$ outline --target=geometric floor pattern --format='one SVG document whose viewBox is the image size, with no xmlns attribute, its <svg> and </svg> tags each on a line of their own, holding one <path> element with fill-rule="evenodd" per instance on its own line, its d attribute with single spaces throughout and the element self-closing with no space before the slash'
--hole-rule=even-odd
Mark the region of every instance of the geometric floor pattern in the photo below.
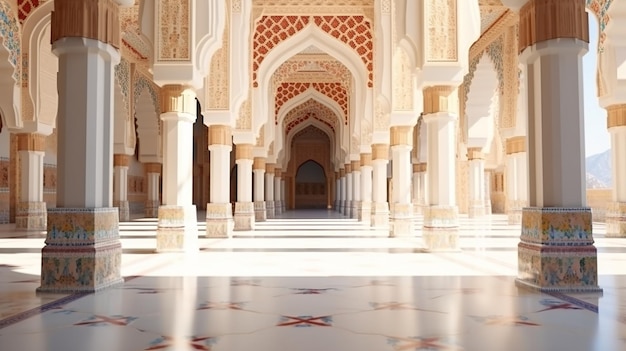
<svg viewBox="0 0 626 351">
<path fill-rule="evenodd" d="M 40 233 L 16 232 L 11 224 L 0 226 L 0 350 L 213 350 L 303 350 L 381 350 L 398 351 L 427 350 L 626 350 L 626 239 L 604 238 L 604 224 L 594 222 L 594 236 L 598 250 L 600 294 L 544 294 L 516 287 L 515 282 L 520 226 L 508 225 L 505 216 L 494 215 L 476 219 L 461 218 L 461 252 L 427 253 L 423 250 L 420 218 L 415 221 L 415 237 L 389 239 L 386 232 L 373 230 L 331 211 L 289 211 L 277 219 L 257 224 L 255 232 L 236 232 L 232 239 L 209 239 L 203 237 L 203 223 L 199 221 L 200 249 L 196 254 L 156 254 L 155 220 L 140 219 L 119 224 L 123 251 L 123 285 L 93 294 L 37 294 L 44 236 Z"/>
</svg>

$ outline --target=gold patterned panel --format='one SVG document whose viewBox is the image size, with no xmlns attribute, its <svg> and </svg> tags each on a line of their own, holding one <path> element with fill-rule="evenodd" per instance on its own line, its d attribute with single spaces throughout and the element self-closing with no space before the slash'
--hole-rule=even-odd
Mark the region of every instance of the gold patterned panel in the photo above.
<svg viewBox="0 0 626 351">
<path fill-rule="evenodd" d="M 622 126 L 626 126 L 626 104 L 619 104 L 615 105 L 612 105 L 606 108 L 607 112 L 607 128 Z"/>
<path fill-rule="evenodd" d="M 253 160 L 253 145 L 249 144 L 237 144 L 235 147 L 235 156 L 236 160 L 243 159 Z"/>
<path fill-rule="evenodd" d="M 158 49 L 157 50 L 157 61 L 189 61 L 191 58 L 191 51 L 190 47 L 191 41 L 191 32 L 190 23 L 191 11 L 190 0 L 157 0 L 158 21 L 157 40 Z"/>
<path fill-rule="evenodd" d="M 181 85 L 165 85 L 160 89 L 161 97 L 161 113 L 172 112 L 186 113 L 196 115 L 197 109 L 196 94 L 191 88 Z"/>
<path fill-rule="evenodd" d="M 450 61 L 457 61 L 458 57 L 457 24 L 457 0 L 428 0 L 426 5 L 428 10 L 427 28 L 428 34 L 428 43 L 427 60 L 431 62 Z"/>
<path fill-rule="evenodd" d="M 452 86 L 432 86 L 424 89 L 424 114 L 428 114 L 440 112 L 456 112 L 458 109 L 458 98 L 457 89 Z"/>
<path fill-rule="evenodd" d="M 391 146 L 400 145 L 412 145 L 413 133 L 413 126 L 393 126 L 390 130 L 390 134 Z"/>
<path fill-rule="evenodd" d="M 208 130 L 208 145 L 232 145 L 232 137 L 231 130 L 230 126 L 222 125 L 211 125 Z"/>
</svg>

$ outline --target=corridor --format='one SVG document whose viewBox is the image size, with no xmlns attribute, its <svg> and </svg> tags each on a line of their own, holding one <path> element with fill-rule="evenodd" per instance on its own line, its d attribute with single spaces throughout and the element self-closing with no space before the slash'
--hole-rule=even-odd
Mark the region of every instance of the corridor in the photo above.
<svg viewBox="0 0 626 351">
<path fill-rule="evenodd" d="M 620 239 L 604 238 L 604 224 L 593 223 L 598 253 L 600 285 L 605 293 L 580 295 L 542 294 L 515 287 L 519 226 L 508 226 L 505 216 L 494 215 L 476 219 L 461 218 L 461 252 L 428 253 L 422 248 L 420 231 L 412 238 L 388 238 L 385 231 L 376 231 L 332 211 L 287 211 L 280 218 L 258 223 L 255 232 L 235 232 L 233 239 L 200 239 L 200 251 L 193 255 L 154 253 L 156 221 L 141 219 L 121 223 L 124 285 L 93 294 L 55 295 L 34 293 L 40 282 L 40 251 L 44 244 L 43 235 L 14 232 L 8 224 L 0 228 L 0 350 L 129 350 L 258 350 L 408 350 L 621 350 L 626 348 L 626 244 Z"/>
</svg>

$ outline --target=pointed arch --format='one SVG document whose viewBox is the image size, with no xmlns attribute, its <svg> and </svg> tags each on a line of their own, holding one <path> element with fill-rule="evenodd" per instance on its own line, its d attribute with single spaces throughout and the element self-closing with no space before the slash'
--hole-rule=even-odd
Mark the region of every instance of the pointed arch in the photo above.
<svg viewBox="0 0 626 351">
<path fill-rule="evenodd" d="M 476 66 L 469 88 L 467 95 L 467 101 L 465 105 L 465 112 L 467 123 L 467 130 L 465 132 L 467 136 L 467 147 L 479 147 L 483 148 L 490 145 L 494 131 L 494 114 L 498 112 L 497 104 L 498 84 L 498 78 L 495 66 L 489 55 L 483 54 L 480 58 Z"/>
</svg>

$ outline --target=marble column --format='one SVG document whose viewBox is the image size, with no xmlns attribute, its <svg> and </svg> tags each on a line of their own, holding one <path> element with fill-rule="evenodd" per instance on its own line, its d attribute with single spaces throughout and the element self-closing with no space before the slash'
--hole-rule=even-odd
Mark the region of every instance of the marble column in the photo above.
<svg viewBox="0 0 626 351">
<path fill-rule="evenodd" d="M 281 191 L 282 170 L 280 168 L 276 167 L 274 171 L 274 212 L 275 216 L 281 215 L 283 211 L 282 204 L 283 201 Z"/>
<path fill-rule="evenodd" d="M 485 170 L 484 173 L 484 207 L 484 211 L 485 215 L 492 215 L 491 188 L 493 178 L 493 174 L 494 174 L 492 170 Z"/>
<path fill-rule="evenodd" d="M 113 206 L 118 208 L 120 221 L 130 221 L 130 208 L 128 198 L 128 173 L 130 161 L 130 156 L 123 154 L 114 154 L 113 165 L 114 165 L 113 196 Z"/>
<path fill-rule="evenodd" d="M 528 127 L 529 207 L 523 208 L 521 235 L 518 247 L 518 285 L 546 291 L 572 292 L 577 291 L 598 292 L 597 252 L 593 243 L 591 210 L 586 206 L 586 180 L 584 172 L 583 90 L 582 57 L 588 50 L 588 18 L 585 1 L 557 0 L 548 2 L 536 0 L 531 0 L 520 9 L 520 62 L 527 67 L 526 84 L 528 91 Z"/>
<path fill-rule="evenodd" d="M 255 157 L 253 161 L 254 193 L 254 205 L 255 219 L 257 222 L 261 222 L 266 221 L 267 217 L 267 211 L 265 201 L 265 188 L 264 184 L 265 174 L 266 165 L 265 158 L 261 157 Z"/>
<path fill-rule="evenodd" d="M 626 180 L 626 140 L 626 104 L 615 104 L 607 107 L 607 125 L 611 140 L 612 183 L 612 201 L 607 205 L 606 222 L 606 237 L 626 237 Z"/>
<path fill-rule="evenodd" d="M 456 128 L 455 123 L 458 117 L 458 94 L 455 86 L 433 86 L 424 89 L 424 112 L 423 119 L 427 126 L 427 157 L 428 207 L 424 208 L 423 240 L 428 251 L 459 251 L 459 241 L 458 207 L 456 203 Z"/>
<path fill-rule="evenodd" d="M 344 166 L 345 174 L 345 178 L 346 196 L 344 204 L 344 209 L 343 214 L 348 217 L 351 217 L 351 211 L 353 199 L 353 176 L 352 172 L 351 163 L 346 163 Z"/>
<path fill-rule="evenodd" d="M 47 217 L 46 204 L 43 200 L 43 188 L 44 182 L 43 178 L 44 168 L 43 160 L 45 155 L 46 136 L 36 133 L 25 133 L 21 134 L 17 134 L 18 152 L 20 156 L 20 201 L 17 206 L 16 213 L 16 228 L 21 230 L 44 231 L 46 230 Z"/>
<path fill-rule="evenodd" d="M 230 202 L 230 153 L 232 150 L 232 138 L 230 126 L 224 125 L 209 125 L 208 135 L 210 158 L 210 193 L 209 200 L 206 211 L 206 236 L 213 238 L 231 238 L 234 227 L 232 211 L 232 205 Z"/>
<path fill-rule="evenodd" d="M 467 155 L 469 166 L 469 207 L 468 212 L 469 218 L 473 218 L 480 217 L 485 215 L 485 196 L 486 192 L 485 187 L 485 157 L 482 151 L 482 148 L 468 148 Z"/>
<path fill-rule="evenodd" d="M 265 183 L 265 198 L 267 218 L 271 219 L 275 218 L 274 189 L 275 164 L 266 164 Z"/>
<path fill-rule="evenodd" d="M 237 171 L 237 200 L 235 204 L 234 227 L 234 231 L 245 231 L 254 230 L 255 214 L 254 204 L 252 201 L 252 176 L 253 160 L 252 151 L 253 145 L 249 144 L 237 144 L 235 148 Z"/>
<path fill-rule="evenodd" d="M 51 34 L 52 51 L 58 58 L 57 88 L 58 98 L 57 131 L 58 135 L 57 172 L 57 207 L 47 210 L 47 235 L 41 257 L 41 285 L 37 292 L 56 293 L 91 292 L 123 283 L 121 272 L 122 249 L 119 234 L 118 210 L 112 206 L 113 160 L 113 113 L 114 67 L 120 60 L 119 48 L 120 42 L 118 5 L 112 0 L 86 1 L 79 6 L 70 0 L 55 0 L 51 23 Z M 82 20 L 90 26 L 76 26 L 68 25 Z M 91 30 L 104 27 L 108 30 Z"/>
<path fill-rule="evenodd" d="M 351 218 L 355 218 L 355 219 L 359 217 L 359 211 L 361 199 L 361 181 L 360 160 L 351 161 L 351 166 L 353 177 L 353 192 L 352 190 L 353 199 L 351 209 Z"/>
<path fill-rule="evenodd" d="M 158 224 L 156 236 L 157 242 L 156 252 L 192 252 L 198 250 L 198 233 L 196 208 L 192 201 L 193 181 L 192 175 L 193 159 L 193 125 L 196 119 L 196 96 L 194 91 L 189 87 L 181 85 L 166 85 L 161 88 L 162 113 L 160 117 L 162 122 L 163 148 L 163 169 L 162 204 L 158 210 Z"/>
<path fill-rule="evenodd" d="M 335 178 L 335 190 L 334 209 L 335 211 L 340 212 L 340 201 L 341 195 L 340 197 L 341 191 L 341 181 L 339 172 L 337 171 L 338 172 L 334 172 Z"/>
<path fill-rule="evenodd" d="M 281 178 L 281 184 L 280 182 L 281 188 L 281 192 L 280 190 L 281 196 L 282 212 L 284 213 L 286 210 L 287 199 L 286 196 L 286 180 L 283 176 L 283 178 Z"/>
<path fill-rule="evenodd" d="M 345 172 L 345 168 L 340 168 L 339 172 L 340 178 L 340 212 L 341 214 L 345 214 L 345 207 L 347 196 L 347 191 L 346 187 L 347 181 Z"/>
<path fill-rule="evenodd" d="M 372 175 L 373 171 L 372 162 L 372 153 L 360 153 L 361 179 L 361 201 L 359 206 L 358 219 L 362 223 L 369 225 L 371 224 L 372 204 Z"/>
<path fill-rule="evenodd" d="M 372 144 L 372 201 L 371 226 L 378 229 L 389 230 L 389 206 L 387 200 L 387 167 L 389 155 L 389 144 Z"/>
<path fill-rule="evenodd" d="M 147 199 L 145 205 L 145 216 L 148 218 L 158 218 L 158 211 L 160 204 L 160 188 L 161 168 L 162 168 L 160 163 L 146 163 L 144 167 L 147 177 Z"/>
<path fill-rule="evenodd" d="M 393 203 L 390 204 L 390 218 L 389 237 L 402 237 L 413 236 L 413 206 L 411 200 L 411 185 L 412 171 L 411 156 L 413 133 L 413 126 L 393 126 L 390 130 L 392 161 Z"/>
<path fill-rule="evenodd" d="M 428 206 L 427 193 L 428 186 L 427 185 L 427 163 L 422 162 L 420 163 L 413 164 L 413 170 L 414 182 L 413 186 L 415 191 L 414 212 L 416 214 L 424 214 L 424 207 Z"/>
<path fill-rule="evenodd" d="M 506 205 L 508 221 L 509 224 L 520 224 L 522 217 L 522 209 L 527 206 L 528 192 L 528 172 L 526 152 L 526 137 L 522 136 L 519 136 L 506 139 L 506 157 L 505 161 L 506 165 L 505 175 L 506 179 L 506 197 L 507 201 Z"/>
</svg>

